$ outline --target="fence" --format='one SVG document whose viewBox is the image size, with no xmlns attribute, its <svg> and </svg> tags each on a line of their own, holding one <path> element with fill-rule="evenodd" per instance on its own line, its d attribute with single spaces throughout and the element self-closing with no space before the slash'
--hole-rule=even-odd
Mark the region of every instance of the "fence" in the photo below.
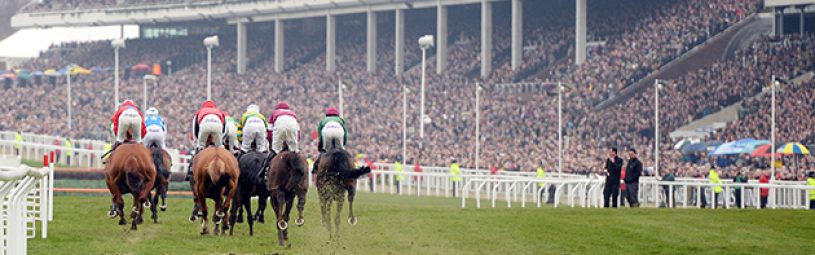
<svg viewBox="0 0 815 255">
<path fill-rule="evenodd" d="M 33 168 L 25 165 L 11 166 L 0 166 L 0 199 L 2 199 L 0 215 L 0 255 L 11 254 L 27 254 L 27 239 L 35 238 L 37 231 L 36 226 L 39 221 L 41 230 L 40 238 L 47 239 L 48 222 L 53 220 L 53 169 L 52 158 L 46 155 L 43 161 L 45 167 L 39 168 Z"/>
</svg>

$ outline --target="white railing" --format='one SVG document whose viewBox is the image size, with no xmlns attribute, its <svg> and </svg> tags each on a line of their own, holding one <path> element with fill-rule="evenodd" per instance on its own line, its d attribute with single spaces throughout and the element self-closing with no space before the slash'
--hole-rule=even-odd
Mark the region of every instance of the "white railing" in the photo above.
<svg viewBox="0 0 815 255">
<path fill-rule="evenodd" d="M 2 199 L 0 214 L 0 240 L 0 254 L 27 254 L 27 239 L 36 237 L 36 224 L 39 220 L 41 227 L 41 238 L 47 238 L 48 222 L 53 220 L 53 164 L 49 164 L 50 161 L 46 155 L 44 162 L 46 166 L 41 168 L 33 168 L 25 165 L 15 166 L 0 166 L 0 199 Z"/>
</svg>

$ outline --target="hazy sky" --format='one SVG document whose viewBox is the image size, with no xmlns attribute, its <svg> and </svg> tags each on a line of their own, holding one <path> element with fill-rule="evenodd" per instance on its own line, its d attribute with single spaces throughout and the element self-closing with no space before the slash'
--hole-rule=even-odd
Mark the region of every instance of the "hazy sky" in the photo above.
<svg viewBox="0 0 815 255">
<path fill-rule="evenodd" d="M 25 57 L 29 58 L 36 57 L 42 51 L 48 48 L 50 45 L 62 42 L 92 41 L 101 40 L 107 40 L 119 37 L 120 31 L 119 26 L 104 26 L 102 27 L 66 27 L 43 29 L 25 29 L 18 31 L 4 40 L 0 42 L 0 57 Z M 138 26 L 125 26 L 125 38 L 132 38 L 138 37 Z"/>
</svg>

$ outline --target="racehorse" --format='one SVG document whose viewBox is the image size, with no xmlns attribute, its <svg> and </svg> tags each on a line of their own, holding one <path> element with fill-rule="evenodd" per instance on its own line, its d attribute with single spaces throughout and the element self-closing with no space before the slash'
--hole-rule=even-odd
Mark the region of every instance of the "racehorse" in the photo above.
<svg viewBox="0 0 815 255">
<path fill-rule="evenodd" d="M 131 210 L 131 230 L 137 230 L 137 225 L 142 223 L 142 215 L 144 207 L 150 208 L 151 204 L 148 198 L 149 194 L 152 189 L 157 173 L 155 167 L 151 162 L 151 156 L 149 150 L 141 144 L 122 144 L 111 154 L 108 162 L 105 167 L 105 177 L 107 186 L 113 197 L 112 199 L 113 205 L 108 215 L 112 218 L 118 215 L 120 218 L 119 225 L 123 225 L 127 224 L 124 218 L 124 201 L 122 195 L 128 193 L 133 194 L 133 206 Z"/>
<path fill-rule="evenodd" d="M 213 221 L 215 225 L 214 231 L 216 235 L 220 233 L 220 226 L 223 222 L 223 230 L 227 230 L 229 222 L 224 222 L 227 217 L 226 213 L 229 209 L 229 205 L 237 192 L 237 186 L 239 175 L 237 160 L 230 152 L 223 148 L 211 147 L 202 150 L 197 154 L 193 164 L 193 180 L 195 188 L 193 190 L 195 205 L 190 219 L 194 221 L 198 216 L 202 216 L 201 235 L 208 234 L 207 223 L 207 213 L 206 198 L 212 198 L 215 202 L 215 211 L 213 217 Z"/>
<path fill-rule="evenodd" d="M 348 193 L 349 209 L 349 213 L 348 224 L 355 225 L 357 221 L 353 213 L 353 203 L 356 192 L 356 182 L 359 177 L 365 174 L 370 173 L 371 169 L 367 166 L 356 170 L 352 170 L 355 166 L 353 159 L 349 153 L 341 149 L 330 149 L 322 155 L 317 173 L 317 188 L 320 202 L 322 217 L 322 223 L 328 231 L 331 239 L 336 240 L 339 236 L 340 217 L 345 197 L 346 191 Z M 335 217 L 334 221 L 335 227 L 333 233 L 330 218 L 332 202 L 337 202 Z"/>
<path fill-rule="evenodd" d="M 148 200 L 152 202 L 153 205 L 158 205 L 159 196 L 161 199 L 161 203 L 160 207 L 161 211 L 166 211 L 166 197 L 169 186 L 170 170 L 172 165 L 171 161 L 171 157 L 167 151 L 155 145 L 151 145 L 149 148 L 155 168 L 157 172 L 154 185 L 154 193 L 150 194 Z M 157 206 L 150 207 L 154 223 L 158 223 Z"/>
<path fill-rule="evenodd" d="M 234 231 L 235 222 L 242 219 L 242 209 L 245 208 L 250 231 L 250 235 L 253 235 L 253 229 L 254 219 L 251 209 L 251 196 L 258 196 L 258 209 L 255 214 L 258 220 L 262 221 L 269 193 L 266 186 L 263 182 L 261 173 L 265 164 L 266 154 L 256 151 L 252 151 L 240 156 L 239 161 L 240 175 L 238 185 L 238 192 L 236 197 L 233 201 L 231 212 L 230 225 L 233 226 L 229 231 Z"/>
<path fill-rule="evenodd" d="M 294 152 L 285 150 L 271 160 L 267 181 L 267 187 L 270 193 L 271 203 L 277 218 L 278 237 L 279 245 L 283 247 L 288 238 L 288 227 L 289 215 L 292 208 L 295 195 L 297 196 L 298 200 L 297 208 L 299 212 L 299 217 L 294 223 L 299 226 L 304 225 L 303 211 L 305 206 L 308 189 L 309 181 L 307 177 L 307 162 L 302 156 Z"/>
</svg>

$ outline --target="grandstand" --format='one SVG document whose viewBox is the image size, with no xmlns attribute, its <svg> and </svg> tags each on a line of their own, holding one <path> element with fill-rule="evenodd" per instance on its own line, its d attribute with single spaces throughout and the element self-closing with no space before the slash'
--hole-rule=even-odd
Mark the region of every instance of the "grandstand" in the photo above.
<svg viewBox="0 0 815 255">
<path fill-rule="evenodd" d="M 598 173 L 606 147 L 637 147 L 650 173 L 654 172 L 653 78 L 667 79 L 672 84 L 661 93 L 660 169 L 690 176 L 704 166 L 686 160 L 669 133 L 724 108 L 760 94 L 772 74 L 791 79 L 813 70 L 812 3 L 750 0 L 620 1 L 477 1 L 471 0 L 415 1 L 196 1 L 164 0 L 142 1 L 53 0 L 27 6 L 11 18 L 14 28 L 95 25 L 139 24 L 141 38 L 128 41 L 120 60 L 123 71 L 120 96 L 140 100 L 142 80 L 133 67 L 140 64 L 157 65 L 162 73 L 149 98 L 170 123 L 169 146 L 186 151 L 190 145 L 186 138 L 189 116 L 206 96 L 206 52 L 201 40 L 208 35 L 219 35 L 222 44 L 213 50 L 213 98 L 227 111 L 237 116 L 247 104 L 258 104 L 265 113 L 279 100 L 288 101 L 303 118 L 304 133 L 312 133 L 324 107 L 337 104 L 336 86 L 340 80 L 347 86 L 343 96 L 351 135 L 350 148 L 386 163 L 401 157 L 401 101 L 402 85 L 409 87 L 407 114 L 408 150 L 405 162 L 445 166 L 454 157 L 465 166 L 475 166 L 475 110 L 481 111 L 481 167 L 529 172 L 542 164 L 550 171 L 557 163 L 557 121 L 556 92 L 549 86 L 535 91 L 502 89 L 493 84 L 518 82 L 547 85 L 562 81 L 571 88 L 564 93 L 564 172 Z M 0 106 L 1 129 L 107 141 L 107 126 L 113 100 L 113 49 L 108 41 L 57 45 L 18 68 L 44 71 L 74 64 L 101 72 L 73 79 L 73 130 L 67 130 L 64 96 L 65 76 L 43 76 L 24 83 L 14 81 L 1 94 L 11 102 Z M 427 114 L 433 121 L 425 127 L 425 146 L 419 150 L 419 92 L 421 54 L 416 39 L 423 34 L 436 34 L 437 44 L 428 52 Z M 773 34 L 754 36 L 745 48 L 733 49 L 729 58 L 717 45 L 727 45 L 743 27 L 771 20 Z M 747 137 L 768 139 L 768 126 L 734 127 L 739 121 L 711 135 L 707 139 L 728 141 Z M 811 142 L 804 133 L 781 134 L 778 142 Z M 474 109 L 475 83 L 486 87 L 479 109 Z M 314 137 L 304 136 L 304 142 L 313 154 Z M 804 159 L 798 167 L 814 169 L 813 161 Z M 779 112 L 787 112 L 792 105 L 779 105 Z M 751 82 L 742 82 L 747 73 Z"/>
</svg>

